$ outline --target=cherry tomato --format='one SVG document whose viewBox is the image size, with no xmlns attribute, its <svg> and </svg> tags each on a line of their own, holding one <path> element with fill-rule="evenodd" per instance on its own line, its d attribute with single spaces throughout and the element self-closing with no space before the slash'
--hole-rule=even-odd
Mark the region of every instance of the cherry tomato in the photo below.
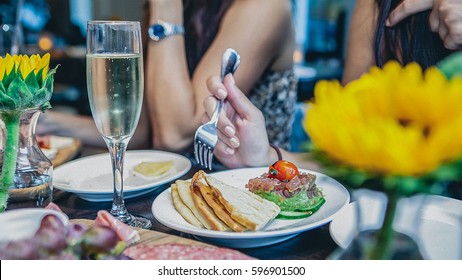
<svg viewBox="0 0 462 280">
<path fill-rule="evenodd" d="M 282 160 L 280 160 L 269 166 L 268 177 L 271 178 L 275 178 L 280 180 L 281 181 L 289 181 L 293 179 L 294 177 L 299 175 L 299 171 L 297 167 L 292 163 L 288 161 Z"/>
</svg>

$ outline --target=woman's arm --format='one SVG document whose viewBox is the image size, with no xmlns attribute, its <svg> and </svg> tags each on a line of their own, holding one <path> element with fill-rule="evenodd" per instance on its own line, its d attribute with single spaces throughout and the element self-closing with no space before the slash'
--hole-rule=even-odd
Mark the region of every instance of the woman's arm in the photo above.
<svg viewBox="0 0 462 280">
<path fill-rule="evenodd" d="M 189 77 L 184 46 L 184 38 L 180 36 L 171 36 L 159 42 L 150 41 L 147 46 L 146 75 L 146 84 L 145 97 L 148 102 L 148 113 L 153 132 L 153 145 L 157 148 L 171 150 L 182 150 L 191 143 L 204 111 L 202 104 L 204 100 L 209 94 L 205 84 L 208 76 L 220 74 L 221 57 L 226 48 L 234 48 L 240 53 L 241 63 L 236 73 L 236 82 L 247 94 L 265 70 L 273 65 L 274 61 L 282 50 L 292 26 L 290 0 L 269 1 L 261 0 L 236 0 L 224 17 L 217 35 L 215 39 L 199 63 L 192 78 Z M 180 0 L 151 0 L 151 6 L 150 25 L 160 19 L 177 24 L 183 24 L 182 13 L 182 4 Z M 287 70 L 292 65 L 287 65 Z"/>
<path fill-rule="evenodd" d="M 371 66 L 375 65 L 374 50 L 374 37 L 376 28 L 377 14 L 377 8 L 376 1 L 372 0 L 357 0 L 355 9 L 352 18 L 348 36 L 347 54 L 343 76 L 342 83 L 345 84 L 360 77 L 364 73 L 368 72 Z"/>
<path fill-rule="evenodd" d="M 97 128 L 93 119 L 91 116 L 76 115 L 59 112 L 48 111 L 40 115 L 36 130 L 37 134 L 41 135 L 45 135 L 49 134 L 54 135 L 77 138 L 85 145 L 96 147 L 107 147 Z M 139 124 L 135 131 L 133 138 L 130 141 L 128 147 L 131 149 L 138 149 L 147 148 L 149 145 L 149 134 L 147 121 L 147 117 L 142 115 L 140 118 Z"/>
</svg>

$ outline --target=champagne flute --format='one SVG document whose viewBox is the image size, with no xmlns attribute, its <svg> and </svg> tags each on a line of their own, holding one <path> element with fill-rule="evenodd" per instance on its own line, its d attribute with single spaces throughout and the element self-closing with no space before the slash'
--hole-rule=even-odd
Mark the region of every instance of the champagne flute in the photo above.
<svg viewBox="0 0 462 280">
<path fill-rule="evenodd" d="M 150 220 L 142 217 L 136 217 L 130 214 L 125 207 L 123 193 L 123 169 L 124 157 L 127 145 L 133 134 L 139 120 L 142 103 L 144 86 L 142 49 L 140 23 L 132 21 L 89 21 L 87 25 L 87 88 L 92 115 L 98 129 L 108 147 L 112 165 L 114 195 L 112 208 L 110 212 L 121 221 L 131 226 L 148 229 L 152 226 Z"/>
</svg>

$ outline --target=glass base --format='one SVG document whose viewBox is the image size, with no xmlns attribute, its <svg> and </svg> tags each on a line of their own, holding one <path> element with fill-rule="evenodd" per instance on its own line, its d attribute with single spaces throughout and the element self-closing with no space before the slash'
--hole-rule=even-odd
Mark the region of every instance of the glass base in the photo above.
<svg viewBox="0 0 462 280">
<path fill-rule="evenodd" d="M 152 225 L 151 221 L 149 219 L 142 217 L 138 216 L 135 216 L 127 212 L 124 206 L 122 209 L 126 211 L 121 211 L 116 209 L 115 210 L 113 205 L 113 209 L 110 212 L 112 215 L 122 222 L 130 226 L 140 228 L 147 229 L 151 229 Z"/>
<path fill-rule="evenodd" d="M 132 214 L 132 218 L 130 222 L 126 224 L 130 225 L 129 226 L 146 229 L 151 229 L 152 225 L 151 221 L 148 219 L 143 217 L 137 216 L 133 216 Z"/>
<path fill-rule="evenodd" d="M 335 251 L 327 259 L 346 260 L 364 260 L 369 258 L 372 247 L 376 245 L 377 230 L 368 230 L 360 233 L 345 250 L 339 248 L 339 249 Z M 417 244 L 411 237 L 401 233 L 395 232 L 394 235 L 391 254 L 388 259 L 393 260 L 424 260 Z"/>
</svg>

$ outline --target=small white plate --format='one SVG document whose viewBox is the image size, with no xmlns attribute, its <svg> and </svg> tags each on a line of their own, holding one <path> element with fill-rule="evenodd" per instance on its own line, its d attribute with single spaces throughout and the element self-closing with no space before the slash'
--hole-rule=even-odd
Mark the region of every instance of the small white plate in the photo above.
<svg viewBox="0 0 462 280">
<path fill-rule="evenodd" d="M 64 213 L 53 210 L 42 208 L 24 208 L 22 209 L 18 209 L 6 211 L 0 214 L 0 223 L 2 230 L 0 230 L 0 243 L 19 240 L 25 239 L 34 236 L 39 227 L 42 220 L 45 215 L 52 214 L 58 217 L 66 227 L 68 223 L 68 217 Z"/>
<path fill-rule="evenodd" d="M 462 259 L 462 201 L 445 197 L 433 195 L 417 195 L 412 197 L 400 200 L 394 222 L 394 229 L 398 232 L 404 233 L 410 236 L 418 243 L 422 256 L 426 259 L 441 260 Z M 354 202 L 342 209 L 330 224 L 329 230 L 334 241 L 342 248 L 346 249 L 354 237 L 355 231 L 355 224 L 358 202 Z M 361 211 L 361 219 L 360 226 L 361 230 L 376 229 L 380 226 L 381 221 L 377 222 L 376 217 L 383 217 L 384 209 L 384 201 L 381 199 L 362 199 L 359 203 L 368 211 Z"/>
<path fill-rule="evenodd" d="M 308 218 L 296 220 L 284 220 L 276 219 L 269 223 L 263 230 L 252 232 L 225 232 L 203 229 L 195 227 L 186 222 L 182 217 L 175 209 L 172 202 L 170 188 L 161 193 L 154 201 L 152 207 L 152 211 L 155 218 L 161 223 L 173 229 L 194 235 L 197 239 L 212 243 L 217 245 L 236 248 L 250 248 L 268 245 L 284 241 L 297 235 L 304 231 L 319 227 L 331 221 L 336 213 L 350 202 L 350 197 L 348 191 L 339 183 L 333 179 L 323 174 L 317 172 L 306 170 L 299 171 L 309 172 L 317 175 L 316 183 L 322 190 L 326 200 L 325 204 L 314 214 Z M 268 170 L 267 168 L 248 168 L 244 169 L 237 169 L 209 174 L 230 185 L 240 188 L 245 189 L 245 184 L 251 179 L 259 176 Z"/>
<path fill-rule="evenodd" d="M 124 166 L 124 198 L 127 199 L 143 195 L 162 185 L 180 177 L 190 170 L 191 164 L 189 159 L 181 155 L 168 152 L 149 150 L 132 150 L 126 152 Z M 74 160 L 57 167 L 53 174 L 53 184 L 56 189 L 74 193 L 85 200 L 96 202 L 109 201 L 113 201 L 113 183 L 110 157 L 108 153 L 90 156 Z M 164 175 L 148 181 L 132 174 L 133 167 L 144 161 L 173 161 L 174 165 L 171 170 Z"/>
</svg>

